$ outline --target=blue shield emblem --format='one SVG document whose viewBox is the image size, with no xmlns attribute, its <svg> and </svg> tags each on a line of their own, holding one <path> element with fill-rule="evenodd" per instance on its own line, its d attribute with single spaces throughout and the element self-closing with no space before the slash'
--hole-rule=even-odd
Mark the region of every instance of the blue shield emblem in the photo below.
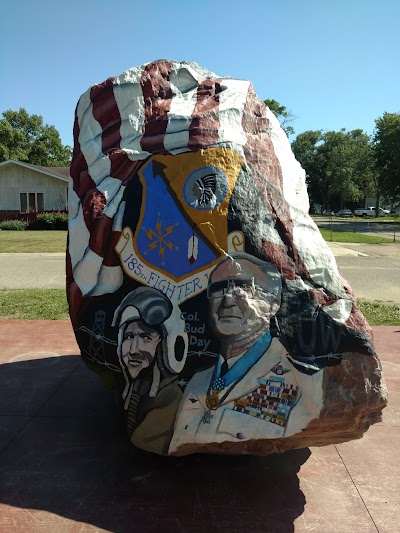
<svg viewBox="0 0 400 533">
<path fill-rule="evenodd" d="M 198 227 L 182 204 L 184 196 L 182 190 L 182 199 L 178 198 L 174 191 L 168 185 L 168 181 L 162 170 L 163 166 L 150 161 L 141 171 L 141 179 L 143 187 L 143 194 L 140 218 L 134 239 L 136 252 L 147 265 L 164 272 L 177 281 L 181 280 L 212 265 L 221 255 L 221 250 L 214 246 Z"/>
</svg>

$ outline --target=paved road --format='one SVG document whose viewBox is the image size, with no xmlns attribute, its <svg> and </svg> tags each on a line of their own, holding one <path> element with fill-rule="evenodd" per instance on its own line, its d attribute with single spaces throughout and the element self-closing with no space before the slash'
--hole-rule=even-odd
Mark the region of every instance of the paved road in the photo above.
<svg viewBox="0 0 400 533">
<path fill-rule="evenodd" d="M 343 275 L 350 283 L 357 297 L 372 300 L 379 300 L 385 302 L 393 302 L 400 305 L 400 244 L 385 244 L 377 245 L 328 243 L 336 258 L 339 268 Z M 64 253 L 34 254 L 10 254 L 2 253 L 0 257 L 0 289 L 33 288 L 65 288 L 65 257 Z"/>
<path fill-rule="evenodd" d="M 15 253 L 0 253 L 0 289 L 35 288 L 58 288 L 65 287 L 65 253 Z"/>
<path fill-rule="evenodd" d="M 350 243 L 343 244 L 339 243 L 328 243 L 335 256 L 339 269 L 344 277 L 348 280 L 357 298 L 361 298 L 371 300 L 378 300 L 383 302 L 400 304 L 400 244 L 380 244 L 374 245 Z"/>
</svg>

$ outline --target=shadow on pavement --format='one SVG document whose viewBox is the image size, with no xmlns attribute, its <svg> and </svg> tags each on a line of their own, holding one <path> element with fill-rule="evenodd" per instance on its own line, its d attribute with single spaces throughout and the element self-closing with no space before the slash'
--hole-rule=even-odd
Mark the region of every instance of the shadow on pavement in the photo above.
<svg viewBox="0 0 400 533">
<path fill-rule="evenodd" d="M 264 457 L 242 456 L 238 457 L 195 455 L 182 458 L 165 458 L 137 450 L 127 441 L 122 421 L 115 406 L 112 393 L 104 388 L 99 379 L 87 370 L 76 355 L 7 363 L 0 366 L 0 422 L 0 499 L 3 525 L 15 515 L 15 508 L 30 510 L 19 516 L 21 530 L 37 530 L 40 513 L 48 512 L 68 520 L 54 523 L 54 531 L 77 531 L 75 521 L 113 532 L 172 532 L 176 531 L 203 532 L 223 531 L 238 532 L 294 532 L 294 520 L 304 512 L 305 498 L 299 487 L 298 471 L 312 453 L 307 449 L 291 451 L 284 454 Z"/>
</svg>

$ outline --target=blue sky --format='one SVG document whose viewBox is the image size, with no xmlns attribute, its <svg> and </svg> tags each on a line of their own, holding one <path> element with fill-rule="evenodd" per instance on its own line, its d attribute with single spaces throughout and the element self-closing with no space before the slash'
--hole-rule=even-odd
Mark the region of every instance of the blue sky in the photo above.
<svg viewBox="0 0 400 533">
<path fill-rule="evenodd" d="M 0 111 L 25 107 L 28 112 L 42 115 L 45 123 L 56 126 L 64 143 L 72 146 L 72 129 L 75 107 L 80 95 L 92 85 L 134 66 L 160 58 L 194 61 L 220 75 L 249 79 L 261 99 L 274 98 L 291 110 L 297 118 L 293 125 L 297 134 L 310 129 L 336 130 L 361 128 L 372 135 L 375 120 L 385 112 L 400 112 L 400 2 L 396 0 L 168 0 L 35 0 L 7 0 L 1 9 L 3 23 L 0 38 Z"/>
</svg>

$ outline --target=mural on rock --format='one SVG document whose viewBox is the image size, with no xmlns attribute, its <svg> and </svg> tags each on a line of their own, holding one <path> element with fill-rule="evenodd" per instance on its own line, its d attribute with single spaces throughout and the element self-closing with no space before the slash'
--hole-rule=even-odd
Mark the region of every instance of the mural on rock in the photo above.
<svg viewBox="0 0 400 533">
<path fill-rule="evenodd" d="M 339 272 L 332 254 L 309 216 L 305 174 L 292 154 L 289 142 L 271 111 L 259 100 L 249 82 L 216 75 L 193 63 L 160 60 L 132 69 L 91 88 L 78 101 L 74 129 L 74 148 L 69 196 L 69 235 L 67 259 L 67 290 L 71 319 L 85 363 L 116 391 L 133 445 L 160 454 L 184 454 L 196 452 L 265 454 L 295 448 L 338 442 L 361 436 L 371 423 L 378 422 L 387 397 L 368 325 L 358 309 L 352 291 Z"/>
</svg>

